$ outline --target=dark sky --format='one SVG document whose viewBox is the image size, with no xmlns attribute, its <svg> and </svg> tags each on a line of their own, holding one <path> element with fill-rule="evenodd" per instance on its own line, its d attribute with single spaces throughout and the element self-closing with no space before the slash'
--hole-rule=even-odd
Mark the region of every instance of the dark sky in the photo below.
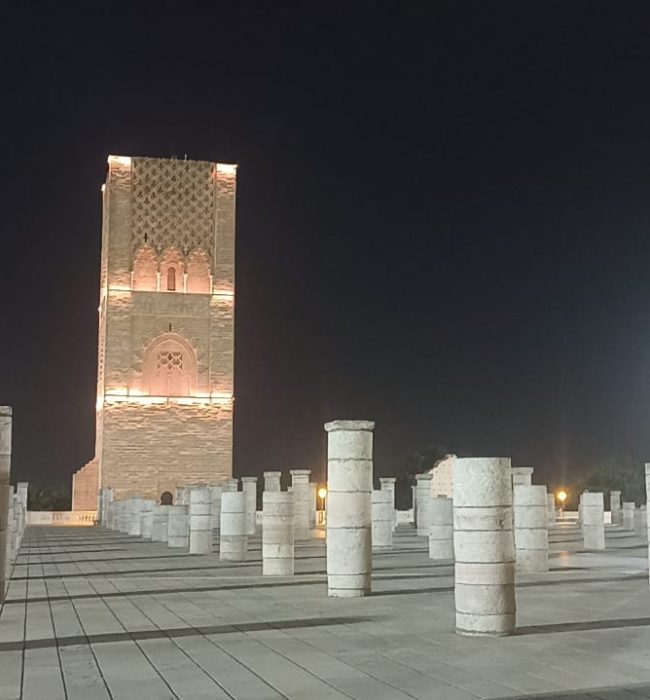
<svg viewBox="0 0 650 700">
<path fill-rule="evenodd" d="M 504 455 L 539 468 L 539 482 L 565 479 L 613 454 L 650 458 L 650 10 L 648 2 L 438 1 L 434 3 L 321 2 L 317 3 L 22 3 L 4 11 L 1 48 L 3 145 L 0 403 L 14 405 L 14 475 L 20 479 L 61 482 L 93 455 L 101 186 L 109 153 L 238 162 L 235 474 L 278 468 L 323 468 L 323 421 L 335 418 L 375 419 L 375 472 L 390 475 L 410 451 L 434 442 L 464 455 Z"/>
</svg>

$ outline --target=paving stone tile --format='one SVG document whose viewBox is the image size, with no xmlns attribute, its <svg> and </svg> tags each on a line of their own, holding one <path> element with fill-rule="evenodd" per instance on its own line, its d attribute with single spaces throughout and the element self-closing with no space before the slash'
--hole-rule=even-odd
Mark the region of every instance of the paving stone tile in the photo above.
<svg viewBox="0 0 650 700">
<path fill-rule="evenodd" d="M 631 700 L 650 696 L 650 614 L 647 575 L 647 546 L 630 534 L 608 528 L 605 553 L 584 553 L 578 531 L 568 524 L 551 531 L 553 570 L 548 575 L 519 577 L 517 590 L 519 635 L 501 640 L 468 638 L 454 635 L 453 566 L 429 561 L 424 541 L 406 527 L 398 528 L 394 551 L 375 555 L 374 596 L 362 599 L 328 599 L 326 591 L 323 539 L 297 545 L 295 577 L 273 579 L 261 577 L 259 535 L 253 538 L 248 562 L 222 564 L 216 554 L 197 556 L 95 528 L 28 528 L 5 604 L 0 609 L 0 699 L 25 697 L 66 698 L 297 698 L 439 698 L 443 700 L 518 698 Z"/>
</svg>

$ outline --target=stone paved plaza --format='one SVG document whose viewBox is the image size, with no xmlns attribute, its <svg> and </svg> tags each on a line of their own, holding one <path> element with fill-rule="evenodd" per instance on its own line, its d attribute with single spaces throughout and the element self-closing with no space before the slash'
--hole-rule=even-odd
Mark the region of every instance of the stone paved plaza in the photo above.
<svg viewBox="0 0 650 700">
<path fill-rule="evenodd" d="M 444 700 L 527 697 L 623 700 L 650 698 L 650 596 L 647 571 L 647 548 L 637 535 L 609 527 L 605 553 L 582 552 L 578 528 L 563 522 L 551 531 L 551 573 L 517 577 L 518 635 L 504 638 L 467 638 L 454 634 L 453 565 L 428 560 L 426 538 L 417 538 L 411 526 L 399 526 L 392 551 L 374 555 L 373 595 L 367 598 L 339 599 L 326 597 L 324 539 L 296 545 L 296 576 L 288 578 L 261 577 L 260 539 L 252 539 L 247 563 L 219 563 L 217 555 L 191 556 L 154 543 L 97 528 L 27 528 L 0 620 L 0 698 L 34 700 L 129 698 L 163 698 L 311 699 L 346 698 L 371 699 L 433 698 Z"/>
</svg>

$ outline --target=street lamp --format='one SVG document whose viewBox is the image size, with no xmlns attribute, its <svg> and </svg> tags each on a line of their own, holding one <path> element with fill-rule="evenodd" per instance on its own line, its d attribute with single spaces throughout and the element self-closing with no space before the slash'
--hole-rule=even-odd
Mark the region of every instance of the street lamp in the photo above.
<svg viewBox="0 0 650 700">
<path fill-rule="evenodd" d="M 324 487 L 320 487 L 317 492 L 317 495 L 321 502 L 320 514 L 319 519 L 319 525 L 326 525 L 326 518 L 325 505 L 327 494 L 327 489 Z"/>
<path fill-rule="evenodd" d="M 567 495 L 566 491 L 562 490 L 560 490 L 557 494 L 556 496 L 558 500 L 559 500 L 561 505 L 563 505 L 567 497 Z"/>
</svg>

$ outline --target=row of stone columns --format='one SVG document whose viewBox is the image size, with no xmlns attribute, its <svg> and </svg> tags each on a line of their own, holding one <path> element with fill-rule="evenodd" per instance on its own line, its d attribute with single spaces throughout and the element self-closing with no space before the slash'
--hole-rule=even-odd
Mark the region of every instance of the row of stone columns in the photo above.
<svg viewBox="0 0 650 700">
<path fill-rule="evenodd" d="M 238 479 L 231 479 L 217 486 L 191 485 L 177 489 L 175 505 L 157 504 L 137 496 L 119 501 L 114 500 L 110 489 L 100 490 L 101 519 L 108 528 L 157 541 L 166 542 L 169 547 L 188 548 L 191 554 L 211 553 L 214 528 L 220 532 L 220 559 L 227 561 L 243 561 L 246 557 L 249 537 L 255 534 L 257 477 L 242 477 L 242 490 L 238 491 Z M 263 567 L 268 574 L 293 571 L 294 540 L 308 540 L 311 536 L 311 527 L 316 521 L 315 485 L 309 483 L 310 470 L 291 470 L 292 482 L 291 492 L 280 492 L 280 472 L 265 472 L 265 486 L 270 486 L 270 491 L 264 493 L 263 528 Z M 291 516 L 291 529 L 287 529 L 288 512 Z M 393 515 L 391 510 L 387 517 L 390 527 Z"/>
<path fill-rule="evenodd" d="M 547 494 L 545 486 L 531 485 L 533 468 L 527 467 L 519 467 L 511 470 L 514 505 L 514 522 L 515 548 L 518 566 L 522 572 L 548 572 L 548 527 L 555 525 L 555 500 L 553 494 Z M 453 559 L 453 527 L 452 518 L 453 500 L 445 496 L 432 496 L 430 489 L 431 474 L 416 474 L 416 526 L 418 536 L 429 536 L 429 556 L 433 559 Z"/>
<path fill-rule="evenodd" d="M 9 582 L 10 573 L 19 551 L 25 529 L 28 497 L 28 482 L 19 482 L 14 490 L 10 483 L 12 434 L 12 408 L 8 406 L 0 406 L 0 604 L 4 601 Z"/>
<path fill-rule="evenodd" d="M 604 550 L 606 546 L 605 537 L 605 514 L 604 493 L 585 491 L 580 495 L 579 504 L 579 521 L 582 530 L 584 547 L 589 550 Z M 611 524 L 619 527 L 623 530 L 643 534 L 643 522 L 646 517 L 646 507 L 637 509 L 635 502 L 623 502 L 621 508 L 620 491 L 610 491 L 610 502 Z"/>
<path fill-rule="evenodd" d="M 4 600 L 9 581 L 11 561 L 11 541 L 10 508 L 13 497 L 10 482 L 11 455 L 12 407 L 2 406 L 0 410 L 0 603 Z"/>
</svg>

